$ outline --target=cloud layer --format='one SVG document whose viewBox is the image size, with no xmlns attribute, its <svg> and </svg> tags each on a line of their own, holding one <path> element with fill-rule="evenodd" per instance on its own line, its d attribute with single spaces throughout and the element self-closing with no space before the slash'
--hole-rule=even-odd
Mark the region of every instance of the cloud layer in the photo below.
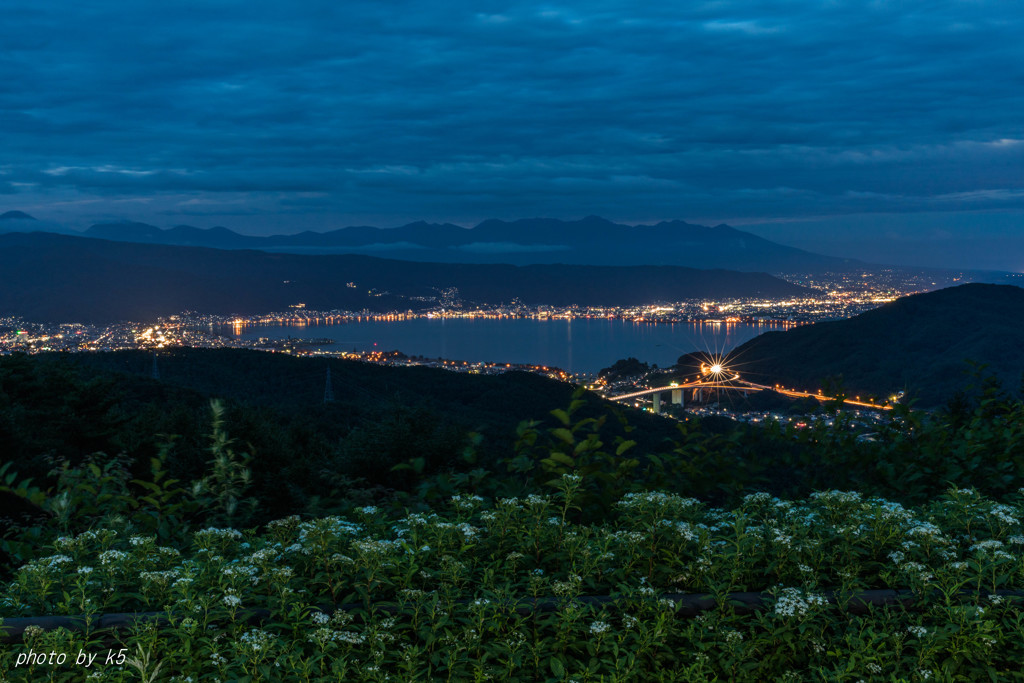
<svg viewBox="0 0 1024 683">
<path fill-rule="evenodd" d="M 110 216 L 172 223 L 220 224 L 251 233 L 327 228 L 356 223 L 394 225 L 419 218 L 468 224 L 487 217 L 603 215 L 615 220 L 759 223 L 793 219 L 789 242 L 814 225 L 815 239 L 828 239 L 830 216 L 966 211 L 962 231 L 990 212 L 1024 212 L 1024 13 L 1006 0 L 870 2 L 803 0 L 664 3 L 582 2 L 555 5 L 516 1 L 433 3 L 315 0 L 299 3 L 216 0 L 146 3 L 14 0 L 0 25 L 0 209 L 15 208 L 81 225 Z"/>
</svg>

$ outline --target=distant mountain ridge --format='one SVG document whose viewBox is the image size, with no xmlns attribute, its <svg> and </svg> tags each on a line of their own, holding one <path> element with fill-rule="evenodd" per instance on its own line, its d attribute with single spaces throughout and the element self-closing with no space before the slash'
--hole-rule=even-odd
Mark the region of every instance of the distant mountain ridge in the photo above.
<svg viewBox="0 0 1024 683">
<path fill-rule="evenodd" d="M 36 219 L 30 215 L 24 212 L 16 210 L 12 210 L 0 214 L 0 221 L 22 220 L 31 221 L 35 221 Z"/>
<path fill-rule="evenodd" d="M 440 297 L 441 290 L 455 288 L 465 302 L 498 304 L 516 299 L 528 304 L 631 305 L 696 298 L 782 297 L 801 296 L 813 291 L 766 274 L 663 266 L 606 266 L 441 264 L 392 260 L 360 255 L 302 255 L 122 242 L 37 232 L 0 234 L 0 265 L 6 277 L 0 292 L 0 315 L 19 315 L 31 320 L 69 322 L 128 320 L 142 321 L 190 310 L 212 314 L 243 315 L 285 310 L 291 304 L 304 303 L 308 308 L 385 311 L 417 309 L 437 305 L 423 298 Z"/>
<path fill-rule="evenodd" d="M 860 261 L 824 256 L 785 246 L 725 225 L 706 227 L 677 220 L 637 226 L 618 224 L 594 215 L 577 221 L 537 218 L 508 222 L 495 219 L 486 220 L 470 229 L 451 224 L 431 224 L 421 221 L 390 229 L 356 226 L 329 231 L 259 237 L 242 235 L 223 227 L 203 229 L 183 225 L 164 230 L 144 223 L 99 223 L 84 231 L 84 236 L 120 241 L 229 249 L 251 249 L 296 253 L 364 253 L 417 261 L 528 264 L 559 263 L 582 265 L 673 265 L 764 272 L 846 270 L 864 266 Z"/>
<path fill-rule="evenodd" d="M 941 405 L 970 382 L 968 360 L 985 364 L 1009 392 L 1018 392 L 1024 371 L 1024 289 L 1016 286 L 972 283 L 902 298 L 852 318 L 801 327 L 783 332 L 768 332 L 738 347 L 730 355 L 738 371 L 749 381 L 778 383 L 812 391 L 822 386 L 823 379 L 840 376 L 848 394 L 883 398 L 904 389 L 924 407 Z"/>
</svg>

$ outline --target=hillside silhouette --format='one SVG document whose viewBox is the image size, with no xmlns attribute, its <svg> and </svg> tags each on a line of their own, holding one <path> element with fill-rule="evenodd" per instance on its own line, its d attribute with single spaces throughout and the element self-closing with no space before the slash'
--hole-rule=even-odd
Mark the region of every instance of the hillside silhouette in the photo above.
<svg viewBox="0 0 1024 683">
<path fill-rule="evenodd" d="M 279 513 L 305 505 L 309 496 L 326 494 L 356 478 L 371 487 L 412 486 L 414 479 L 391 472 L 392 465 L 423 457 L 425 474 L 459 466 L 470 469 L 461 458 L 472 431 L 481 435 L 481 465 L 510 454 L 516 428 L 522 419 L 557 425 L 548 411 L 565 408 L 573 398 L 573 386 L 523 371 L 494 375 L 473 375 L 423 367 L 389 367 L 341 359 L 299 358 L 285 354 L 233 349 L 177 349 L 162 350 L 157 358 L 159 379 L 153 379 L 153 354 L 139 350 L 99 354 L 0 355 L 0 439 L 4 444 L 4 459 L 17 463 L 22 476 L 44 477 L 57 457 L 78 465 L 92 453 L 123 454 L 141 471 L 173 433 L 171 475 L 186 480 L 196 477 L 208 460 L 209 399 L 224 399 L 230 434 L 238 437 L 237 449 L 254 455 L 255 486 L 269 506 Z M 674 424 L 655 416 L 626 409 L 632 422 L 640 427 L 632 437 L 651 452 L 677 433 Z M 616 417 L 623 409 L 587 392 L 579 416 L 604 418 L 616 433 L 624 434 Z M 323 401 L 328 367 L 335 399 Z"/>
<path fill-rule="evenodd" d="M 840 382 L 848 394 L 884 398 L 903 389 L 923 407 L 943 405 L 959 390 L 972 383 L 970 362 L 984 364 L 986 372 L 998 379 L 1007 391 L 1017 392 L 1024 368 L 1024 289 L 1008 285 L 970 284 L 905 297 L 849 319 L 821 323 L 781 332 L 768 332 L 738 347 L 729 357 L 746 379 L 812 390 Z"/>
<path fill-rule="evenodd" d="M 466 303 L 496 305 L 517 299 L 527 304 L 570 305 L 635 305 L 692 298 L 798 296 L 811 290 L 765 274 L 677 267 L 443 264 L 399 261 L 359 255 L 300 255 L 120 242 L 42 233 L 13 233 L 0 235 L 0 265 L 5 275 L 5 286 L 0 289 L 0 311 L 31 320 L 69 322 L 106 322 L 120 320 L 149 320 L 187 310 L 208 314 L 243 315 L 285 310 L 297 302 L 315 310 L 400 311 L 434 306 L 441 291 L 455 288 Z"/>
</svg>

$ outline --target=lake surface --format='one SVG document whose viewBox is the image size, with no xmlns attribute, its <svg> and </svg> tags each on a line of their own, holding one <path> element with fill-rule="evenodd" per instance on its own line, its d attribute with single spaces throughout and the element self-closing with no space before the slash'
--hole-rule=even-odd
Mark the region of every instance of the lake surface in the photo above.
<svg viewBox="0 0 1024 683">
<path fill-rule="evenodd" d="M 673 365 L 680 355 L 693 351 L 716 352 L 728 351 L 762 333 L 787 328 L 779 324 L 721 323 L 636 323 L 631 321 L 598 319 L 551 320 L 523 319 L 416 318 L 411 320 L 363 320 L 336 324 L 216 326 L 216 333 L 242 340 L 298 338 L 333 339 L 335 344 L 318 348 L 341 351 L 398 350 L 408 355 L 479 362 L 524 363 L 554 366 L 576 373 L 594 373 L 622 358 L 632 357 L 663 367 Z"/>
</svg>

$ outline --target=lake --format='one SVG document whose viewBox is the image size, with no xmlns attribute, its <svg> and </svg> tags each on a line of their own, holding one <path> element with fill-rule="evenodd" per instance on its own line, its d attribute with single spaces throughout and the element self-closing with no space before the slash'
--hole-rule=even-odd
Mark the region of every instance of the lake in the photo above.
<svg viewBox="0 0 1024 683">
<path fill-rule="evenodd" d="M 632 357 L 663 367 L 673 365 L 680 355 L 693 351 L 716 352 L 728 351 L 764 332 L 787 329 L 783 324 L 721 323 L 639 323 L 622 320 L 594 319 L 572 319 L 415 318 L 410 320 L 365 320 L 331 324 L 290 325 L 260 324 L 239 326 L 223 325 L 214 328 L 217 333 L 241 340 L 299 338 L 334 339 L 335 344 L 318 348 L 337 351 L 398 350 L 408 355 L 479 362 L 524 363 L 553 366 L 577 373 L 594 373 L 622 358 Z"/>
</svg>

